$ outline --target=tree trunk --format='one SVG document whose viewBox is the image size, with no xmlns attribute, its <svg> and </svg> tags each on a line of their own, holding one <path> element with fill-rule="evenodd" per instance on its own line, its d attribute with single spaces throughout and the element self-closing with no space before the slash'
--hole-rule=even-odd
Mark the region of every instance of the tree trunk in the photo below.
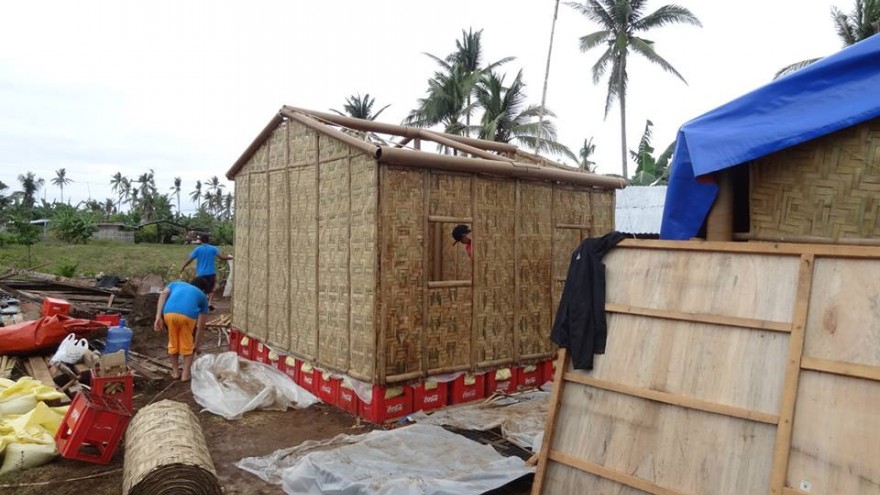
<svg viewBox="0 0 880 495">
<path fill-rule="evenodd" d="M 629 181 L 627 159 L 626 121 L 626 106 L 625 102 L 626 96 L 624 86 L 623 76 L 625 72 L 625 61 L 622 61 L 620 65 L 620 70 L 618 74 L 618 94 L 620 105 L 621 139 L 622 163 L 622 171 L 624 179 Z"/>
<path fill-rule="evenodd" d="M 545 114 L 546 97 L 548 84 L 550 66 L 555 30 L 555 25 L 557 20 L 558 12 L 559 0 L 556 0 L 551 30 L 548 54 L 545 72 L 541 103 L 541 113 L 540 113 L 535 152 L 539 154 L 541 149 L 541 144 L 543 125 Z"/>
</svg>

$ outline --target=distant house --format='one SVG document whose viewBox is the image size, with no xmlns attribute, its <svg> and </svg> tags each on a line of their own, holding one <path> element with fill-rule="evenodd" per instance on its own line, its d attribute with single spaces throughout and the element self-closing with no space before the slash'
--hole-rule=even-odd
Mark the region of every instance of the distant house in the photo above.
<svg viewBox="0 0 880 495">
<path fill-rule="evenodd" d="M 41 230 L 41 240 L 46 241 L 49 237 L 48 224 L 49 220 L 44 218 L 43 219 L 39 219 L 28 222 L 32 225 L 36 225 L 40 226 Z"/>
<path fill-rule="evenodd" d="M 615 230 L 642 238 L 655 238 L 659 236 L 667 190 L 667 186 L 630 186 L 625 189 L 616 190 L 615 207 Z"/>
<path fill-rule="evenodd" d="M 125 243 L 134 243 L 134 232 L 124 230 L 125 225 L 123 223 L 109 222 L 104 223 L 97 223 L 98 230 L 92 234 L 92 238 L 108 240 Z"/>
</svg>

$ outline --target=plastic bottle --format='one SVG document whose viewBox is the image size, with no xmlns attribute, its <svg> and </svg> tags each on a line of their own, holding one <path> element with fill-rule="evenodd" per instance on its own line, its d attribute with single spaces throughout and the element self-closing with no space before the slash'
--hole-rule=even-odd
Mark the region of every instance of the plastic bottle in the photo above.
<svg viewBox="0 0 880 495">
<path fill-rule="evenodd" d="M 126 320 L 121 318 L 119 325 L 109 328 L 105 348 L 102 354 L 109 354 L 121 350 L 125 350 L 126 358 L 128 360 L 131 341 L 133 332 L 131 328 L 126 327 Z"/>
</svg>

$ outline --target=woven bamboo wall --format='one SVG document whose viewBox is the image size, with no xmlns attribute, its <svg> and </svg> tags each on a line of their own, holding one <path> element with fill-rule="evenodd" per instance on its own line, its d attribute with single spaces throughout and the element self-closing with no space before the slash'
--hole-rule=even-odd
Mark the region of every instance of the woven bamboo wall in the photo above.
<svg viewBox="0 0 880 495">
<path fill-rule="evenodd" d="M 288 224 L 291 237 L 290 241 L 289 260 L 291 273 L 290 298 L 290 336 L 289 349 L 296 352 L 300 357 L 312 359 L 317 355 L 317 287 L 316 282 L 317 224 L 316 219 L 318 204 L 316 166 L 317 134 L 297 123 L 288 123 L 288 151 L 290 163 L 288 174 L 291 205 Z"/>
<path fill-rule="evenodd" d="M 545 355 L 551 351 L 552 345 L 547 337 L 554 313 L 551 297 L 552 279 L 551 273 L 553 220 L 552 211 L 553 186 L 539 183 L 521 182 L 519 186 L 516 265 L 519 279 L 517 306 L 519 310 L 516 315 L 515 332 L 518 355 L 522 358 Z"/>
<path fill-rule="evenodd" d="M 289 201 L 290 197 L 288 189 L 286 135 L 287 131 L 286 126 L 273 134 L 269 142 L 268 178 L 267 183 L 269 212 L 267 254 L 267 274 L 271 273 L 267 278 L 267 343 L 285 349 L 289 346 L 289 310 L 290 298 L 286 295 L 290 284 L 290 266 L 288 262 L 289 244 L 289 229 L 287 223 L 289 216 Z"/>
<path fill-rule="evenodd" d="M 833 242 L 843 238 L 880 238 L 880 129 L 880 119 L 876 119 L 758 159 L 750 165 L 750 227 L 753 234 L 767 236 L 801 236 L 823 238 Z"/>
<path fill-rule="evenodd" d="M 249 198 L 250 202 L 248 231 L 249 257 L 247 321 L 248 325 L 248 333 L 262 340 L 266 340 L 268 336 L 268 278 L 269 274 L 268 265 L 268 220 L 270 216 L 268 200 L 267 167 L 267 150 L 265 144 L 253 157 L 253 169 L 249 176 Z"/>
<path fill-rule="evenodd" d="M 248 328 L 247 319 L 249 275 L 249 229 L 250 202 L 249 193 L 249 172 L 252 164 L 248 163 L 241 170 L 235 181 L 235 220 L 234 241 L 236 258 L 233 264 L 234 275 L 233 298 L 232 304 L 233 312 L 233 324 L 238 328 L 244 329 Z"/>
</svg>

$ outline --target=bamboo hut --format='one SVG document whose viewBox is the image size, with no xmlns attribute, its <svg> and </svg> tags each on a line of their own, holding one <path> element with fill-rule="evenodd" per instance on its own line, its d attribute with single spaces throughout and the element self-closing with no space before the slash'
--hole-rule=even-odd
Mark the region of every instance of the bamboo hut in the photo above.
<svg viewBox="0 0 880 495">
<path fill-rule="evenodd" d="M 322 368 L 376 384 L 397 383 L 446 372 L 487 369 L 517 363 L 536 362 L 551 356 L 550 325 L 572 251 L 585 236 L 604 234 L 613 228 L 614 189 L 623 186 L 622 181 L 565 167 L 510 145 L 333 115 L 285 106 L 277 113 L 226 174 L 236 185 L 233 324 L 251 337 Z M 474 245 L 472 259 L 449 235 L 457 223 L 470 226 Z"/>
</svg>

